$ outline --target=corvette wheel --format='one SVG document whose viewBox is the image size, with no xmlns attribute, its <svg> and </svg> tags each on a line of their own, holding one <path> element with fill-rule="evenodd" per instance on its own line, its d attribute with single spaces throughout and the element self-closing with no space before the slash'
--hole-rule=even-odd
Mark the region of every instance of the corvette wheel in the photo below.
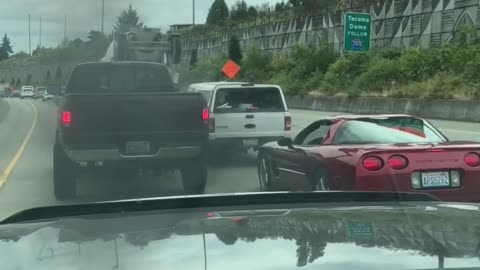
<svg viewBox="0 0 480 270">
<path fill-rule="evenodd" d="M 328 191 L 332 190 L 332 184 L 327 172 L 325 169 L 321 168 L 322 169 L 317 170 L 313 178 L 313 190 L 318 191 Z"/>
<path fill-rule="evenodd" d="M 258 174 L 260 185 L 261 190 L 264 191 L 270 191 L 272 187 L 271 179 L 270 166 L 270 165 L 267 159 L 263 156 L 259 156 L 258 163 Z"/>
</svg>

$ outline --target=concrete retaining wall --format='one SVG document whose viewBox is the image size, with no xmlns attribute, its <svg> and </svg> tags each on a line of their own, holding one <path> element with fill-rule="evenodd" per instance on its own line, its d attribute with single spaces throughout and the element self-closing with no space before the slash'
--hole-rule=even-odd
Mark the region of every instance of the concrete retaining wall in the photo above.
<svg viewBox="0 0 480 270">
<path fill-rule="evenodd" d="M 290 109 L 303 109 L 325 111 L 355 113 L 361 114 L 382 113 L 401 113 L 414 115 L 426 118 L 455 120 L 480 122 L 480 100 L 471 100 L 467 101 L 461 100 L 440 100 L 418 99 L 382 98 L 369 98 L 363 97 L 359 98 L 337 97 L 317 97 L 307 96 L 303 97 L 293 96 L 288 96 L 287 101 Z"/>
</svg>

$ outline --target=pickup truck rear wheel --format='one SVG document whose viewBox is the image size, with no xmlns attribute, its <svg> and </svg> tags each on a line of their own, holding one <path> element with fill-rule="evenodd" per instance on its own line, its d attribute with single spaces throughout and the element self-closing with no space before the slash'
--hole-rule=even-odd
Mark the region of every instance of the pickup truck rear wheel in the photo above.
<svg viewBox="0 0 480 270">
<path fill-rule="evenodd" d="M 54 182 L 54 193 L 56 198 L 60 200 L 69 199 L 73 199 L 76 195 L 76 172 L 77 166 L 74 162 L 69 159 L 63 150 L 57 142 L 54 147 L 54 162 L 53 166 Z"/>
<path fill-rule="evenodd" d="M 205 190 L 208 176 L 207 167 L 206 163 L 203 161 L 195 160 L 194 162 L 190 162 L 185 166 L 181 168 L 182 180 L 185 194 L 203 194 Z"/>
</svg>

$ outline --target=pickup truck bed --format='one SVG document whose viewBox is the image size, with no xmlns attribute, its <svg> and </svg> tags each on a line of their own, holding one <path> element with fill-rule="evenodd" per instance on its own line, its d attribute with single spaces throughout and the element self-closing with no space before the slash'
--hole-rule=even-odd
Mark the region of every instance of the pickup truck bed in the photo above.
<svg viewBox="0 0 480 270">
<path fill-rule="evenodd" d="M 206 168 L 204 155 L 208 141 L 208 113 L 206 102 L 201 94 L 177 93 L 166 68 L 160 64 L 133 62 L 120 62 L 118 63 L 92 63 L 79 65 L 72 72 L 59 108 L 57 139 L 54 151 L 54 187 L 57 198 L 61 199 L 75 197 L 75 184 L 80 164 L 90 166 L 101 164 L 105 167 L 130 168 L 141 170 L 147 167 L 151 169 L 166 169 L 179 168 L 182 173 L 184 187 L 188 193 L 202 193 L 206 184 Z M 149 79 L 154 80 L 142 86 L 143 81 L 139 75 L 152 73 Z M 113 80 L 121 80 L 131 75 L 131 79 L 120 83 Z M 102 82 L 105 86 L 99 87 Z"/>
</svg>

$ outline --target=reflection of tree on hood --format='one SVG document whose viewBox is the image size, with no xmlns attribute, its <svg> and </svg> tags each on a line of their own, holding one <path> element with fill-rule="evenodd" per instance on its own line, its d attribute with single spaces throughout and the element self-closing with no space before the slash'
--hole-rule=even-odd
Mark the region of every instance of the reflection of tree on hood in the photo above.
<svg viewBox="0 0 480 270">
<path fill-rule="evenodd" d="M 297 266 L 301 267 L 307 265 L 307 263 L 313 263 L 315 260 L 324 256 L 327 244 L 324 240 L 320 239 L 313 239 L 310 237 L 306 236 L 301 238 L 296 241 L 297 247 L 296 254 L 297 252 Z"/>
<path fill-rule="evenodd" d="M 238 239 L 238 236 L 233 234 L 232 231 L 222 231 L 216 233 L 217 238 L 221 241 L 226 245 L 234 245 Z"/>
<path fill-rule="evenodd" d="M 163 230 L 147 231 L 135 232 L 131 233 L 127 233 L 125 236 L 125 241 L 133 245 L 141 248 L 142 249 L 149 245 L 150 242 L 155 241 L 161 240 L 169 238 L 172 234 L 172 230 L 165 230 L 161 229 Z"/>
</svg>

